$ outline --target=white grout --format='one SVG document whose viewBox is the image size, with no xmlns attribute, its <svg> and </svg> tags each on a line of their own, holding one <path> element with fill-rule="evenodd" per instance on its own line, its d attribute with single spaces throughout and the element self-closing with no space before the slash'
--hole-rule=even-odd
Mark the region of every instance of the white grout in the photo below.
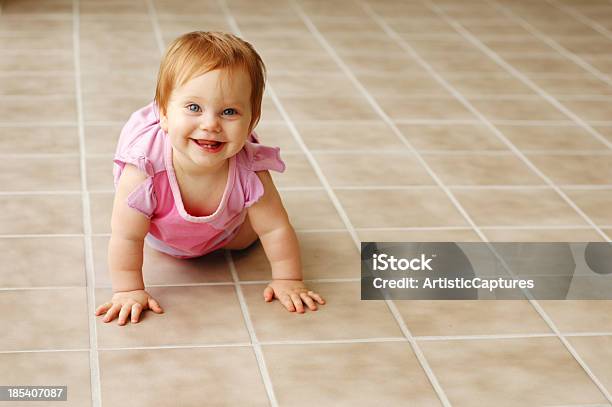
<svg viewBox="0 0 612 407">
<path fill-rule="evenodd" d="M 423 0 L 422 2 L 443 19 L 465 38 L 476 46 L 483 52 L 497 63 L 535 90 L 569 116 L 574 117 L 573 113 L 569 111 L 562 105 L 536 86 L 513 67 L 486 46 L 470 33 L 460 24 L 444 14 L 440 8 L 429 0 Z M 612 395 L 608 390 L 561 332 L 556 325 L 528 290 L 525 293 L 530 303 L 559 339 L 564 345 L 569 352 L 579 364 L 606 398 L 608 401 L 612 402 Z M 561 191 L 533 165 L 539 175 L 555 188 L 559 194 L 563 196 L 567 203 L 571 205 L 586 221 L 594 227 L 597 231 L 606 241 L 610 242 L 610 238 L 585 214 Z M 514 276 L 514 274 L 501 258 L 496 254 L 510 275 Z M 517 150 L 517 154 L 522 157 L 526 164 L 531 164 L 524 155 Z M 504 135 L 496 129 L 492 127 L 501 138 L 505 139 Z M 453 89 L 450 89 L 454 94 L 458 94 Z M 486 118 L 482 117 L 483 121 L 487 122 Z M 591 127 L 584 127 L 588 130 Z"/>
<path fill-rule="evenodd" d="M 495 0 L 486 0 L 488 4 L 493 6 L 500 10 L 511 19 L 516 22 L 533 35 L 557 51 L 562 55 L 575 63 L 607 84 L 612 86 L 612 79 L 590 64 L 577 55 L 571 52 L 549 37 L 525 20 L 506 7 L 495 2 Z"/>
<path fill-rule="evenodd" d="M 576 10 L 565 5 L 559 4 L 557 0 L 544 0 L 548 3 L 555 6 L 566 13 L 581 22 L 603 35 L 612 41 L 612 32 L 610 31 L 600 24 L 585 16 Z"/>
<path fill-rule="evenodd" d="M 87 306 L 89 333 L 89 358 L 91 375 L 90 379 L 92 403 L 93 407 L 101 407 L 102 403 L 101 396 L 101 387 L 97 335 L 96 317 L 94 313 L 96 307 L 95 298 L 95 279 L 91 233 L 92 229 L 90 214 L 91 208 L 87 183 L 87 172 L 83 116 L 84 118 L 80 72 L 80 17 L 79 0 L 72 0 L 73 39 L 75 87 L 80 159 L 81 192 L 84 236 Z"/>
</svg>

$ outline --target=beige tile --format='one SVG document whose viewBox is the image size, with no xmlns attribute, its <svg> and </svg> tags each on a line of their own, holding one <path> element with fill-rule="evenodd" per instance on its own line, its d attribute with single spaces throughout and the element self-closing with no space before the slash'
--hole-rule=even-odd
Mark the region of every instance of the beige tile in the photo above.
<svg viewBox="0 0 612 407">
<path fill-rule="evenodd" d="M 285 172 L 281 173 L 270 171 L 275 184 L 278 188 L 287 187 L 322 187 L 322 186 L 314 170 L 306 156 L 301 152 L 297 152 L 293 153 L 286 153 L 282 154 L 282 158 L 286 165 Z"/>
<path fill-rule="evenodd" d="M 161 58 L 159 51 L 132 50 L 130 52 L 111 50 L 102 50 L 91 48 L 89 49 L 82 49 L 80 53 L 80 59 L 81 73 L 96 71 L 97 72 L 109 72 L 123 70 L 135 71 L 141 69 L 149 71 L 153 66 L 159 66 Z"/>
<path fill-rule="evenodd" d="M 602 225 L 612 225 L 612 214 L 610 210 L 610 206 L 612 202 L 612 190 L 564 190 L 571 200 L 575 202 L 579 208 L 597 224 Z"/>
<path fill-rule="evenodd" d="M 612 71 L 612 59 L 607 55 L 581 55 L 582 59 L 599 70 L 609 75 Z"/>
<path fill-rule="evenodd" d="M 528 301 L 514 300 L 506 300 L 480 301 L 476 300 L 422 301 L 405 300 L 394 302 L 412 335 L 417 336 L 483 335 L 550 333 L 550 329 Z"/>
<path fill-rule="evenodd" d="M 450 97 L 451 95 L 448 91 L 429 74 L 419 74 L 411 72 L 412 73 L 396 73 L 380 75 L 381 74 L 358 74 L 357 78 L 362 85 L 367 89 L 370 94 L 378 96 L 392 96 L 400 94 L 406 96 L 432 95 L 445 96 Z"/>
<path fill-rule="evenodd" d="M 372 19 L 368 17 L 362 18 L 358 17 L 354 17 L 343 19 L 335 19 L 331 20 L 324 17 L 315 18 L 311 19 L 319 32 L 320 31 L 324 36 L 338 34 L 347 34 L 355 31 L 355 27 L 359 25 L 361 34 L 365 32 L 375 34 L 381 34 L 381 27 Z"/>
<path fill-rule="evenodd" d="M 345 228 L 345 227 L 330 199 L 326 191 L 285 191 L 280 191 L 280 194 L 291 223 L 295 229 Z"/>
<path fill-rule="evenodd" d="M 274 24 L 262 24 L 263 19 L 259 18 L 250 19 L 244 15 L 239 21 L 240 30 L 246 39 L 252 34 L 283 35 L 310 35 L 310 31 L 304 22 L 297 15 L 291 16 L 289 13 L 288 15 L 274 19 Z M 272 3 L 266 4 L 271 8 L 277 8 L 281 3 L 277 2 L 276 4 Z M 253 4 L 251 7 L 255 10 L 261 9 L 263 7 L 259 4 Z M 242 4 L 249 4 L 248 2 Z"/>
<path fill-rule="evenodd" d="M 52 95 L 63 94 L 69 96 L 74 95 L 75 91 L 74 82 L 74 77 L 71 72 L 61 73 L 59 72 L 48 75 L 17 72 L 0 76 L 0 94 L 3 95 Z"/>
<path fill-rule="evenodd" d="M 4 36 L 0 35 L 0 49 L 4 50 L 21 51 L 59 51 L 68 50 L 72 51 L 73 47 L 71 33 L 66 31 L 57 31 L 46 33 L 43 37 L 37 31 L 24 31 L 26 32 L 14 33 L 9 36 Z"/>
<path fill-rule="evenodd" d="M 413 38 L 407 39 L 408 45 L 413 48 L 416 52 L 418 54 L 426 59 L 430 55 L 445 55 L 454 53 L 459 54 L 469 53 L 477 51 L 477 48 L 467 40 L 460 36 L 451 37 L 428 39 L 417 39 Z"/>
<path fill-rule="evenodd" d="M 259 4 L 246 0 L 233 0 L 229 3 L 231 12 L 238 17 L 241 22 L 245 19 L 250 19 L 254 17 L 263 20 L 270 20 L 297 19 L 291 8 L 287 3 L 280 0 L 271 1 Z"/>
<path fill-rule="evenodd" d="M 249 336 L 245 326 L 237 296 L 233 285 L 215 286 L 148 287 L 146 289 L 158 302 L 164 311 L 164 314 L 156 314 L 148 310 L 143 312 L 138 323 L 134 324 L 130 322 L 123 326 L 118 326 L 118 319 L 105 323 L 102 315 L 96 317 L 99 348 L 116 347 L 131 347 L 177 345 L 193 345 L 249 342 Z M 112 298 L 112 289 L 96 289 L 96 308 Z"/>
<path fill-rule="evenodd" d="M 95 36 L 101 36 L 105 32 L 130 32 L 144 34 L 154 35 L 153 27 L 147 12 L 139 16 L 138 13 L 114 13 L 109 17 L 104 14 L 99 14 L 83 12 L 83 6 L 94 11 L 93 7 L 107 7 L 130 6 L 126 3 L 119 4 L 108 1 L 103 3 L 93 2 L 81 3 L 80 18 L 80 30 L 79 32 L 82 37 Z"/>
<path fill-rule="evenodd" d="M 514 54 L 518 53 L 523 54 L 537 54 L 551 52 L 555 50 L 550 46 L 533 36 L 530 35 L 522 37 L 511 37 L 491 39 L 480 39 L 486 46 L 494 52 L 502 56 L 502 57 L 507 54 Z"/>
<path fill-rule="evenodd" d="M 470 21 L 462 21 L 461 23 L 464 28 L 478 38 L 486 38 L 492 36 L 498 36 L 503 35 L 508 37 L 517 36 L 524 36 L 529 34 L 529 32 L 518 24 L 510 21 L 505 21 L 503 22 L 499 20 L 492 21 L 484 19 L 475 19 Z"/>
<path fill-rule="evenodd" d="M 543 184 L 541 178 L 531 171 L 522 160 L 512 153 L 506 153 L 489 155 L 475 154 L 455 154 L 451 155 L 441 154 L 426 154 L 422 156 L 425 160 L 446 185 L 532 185 Z"/>
<path fill-rule="evenodd" d="M 171 16 L 192 18 L 197 17 L 208 18 L 215 16 L 220 17 L 222 10 L 220 10 L 218 4 L 214 3 L 209 0 L 201 0 L 188 3 L 177 3 L 173 1 L 161 0 L 157 0 L 155 3 L 156 12 L 160 18 L 167 18 Z"/>
<path fill-rule="evenodd" d="M 201 405 L 203 401 L 210 405 L 240 405 L 267 406 L 269 403 L 253 350 L 249 347 L 227 347 L 223 348 L 209 348 L 103 351 L 99 351 L 100 365 L 101 397 L 107 405 L 122 405 L 129 401 L 130 405 L 136 407 L 160 407 L 172 405 L 189 406 Z M 167 392 L 168 388 L 180 389 L 180 391 Z"/>
<path fill-rule="evenodd" d="M 506 73 L 506 71 L 484 53 L 477 51 L 478 52 L 450 54 L 427 55 L 426 59 L 427 63 L 431 65 L 434 70 L 440 73 L 450 73 L 467 72 L 472 73 L 476 72 L 499 73 Z"/>
<path fill-rule="evenodd" d="M 295 71 L 323 73 L 342 73 L 342 72 L 332 58 L 323 50 L 316 52 L 305 53 L 297 51 L 288 51 L 281 52 L 273 51 L 265 53 L 260 51 L 260 53 L 269 72 L 284 71 Z"/>
<path fill-rule="evenodd" d="M 65 35 L 72 32 L 72 19 L 70 15 L 60 16 L 49 14 L 29 14 L 5 14 L 0 17 L 0 23 L 2 27 L 0 29 L 0 34 L 9 36 L 16 33 L 31 33 L 36 31 L 37 29 L 45 32 L 61 34 Z"/>
<path fill-rule="evenodd" d="M 358 228 L 436 226 L 465 226 L 466 222 L 445 194 L 437 188 L 421 188 L 406 190 L 379 190 L 375 191 L 343 190 L 335 190 L 336 194 L 354 227 Z"/>
<path fill-rule="evenodd" d="M 360 122 L 351 123 L 349 122 L 340 124 L 334 123 L 319 123 L 299 122 L 295 124 L 297 129 L 308 148 L 312 150 L 363 150 L 366 146 L 375 145 L 381 150 L 386 149 L 397 151 L 407 149 L 399 137 L 393 133 L 392 129 L 383 122 Z"/>
<path fill-rule="evenodd" d="M 241 285 L 256 334 L 259 341 L 318 340 L 331 340 L 373 338 L 380 337 L 401 337 L 402 335 L 396 322 L 384 301 L 360 301 L 360 282 L 344 282 L 342 283 L 308 283 L 308 288 L 320 294 L 326 301 L 326 305 L 319 305 L 317 311 L 305 310 L 304 314 L 288 311 L 278 300 L 268 303 L 263 300 L 263 291 L 266 285 Z"/>
<path fill-rule="evenodd" d="M 517 148 L 527 150 L 586 150 L 590 149 L 595 150 L 602 150 L 603 144 L 585 130 L 577 126 L 511 126 L 495 125 Z"/>
<path fill-rule="evenodd" d="M 471 99 L 470 102 L 475 108 L 490 120 L 564 120 L 568 118 L 556 108 L 543 99 L 537 98 L 525 99 L 527 98 L 502 100 L 498 99 L 488 99 L 480 98 L 478 99 Z"/>
<path fill-rule="evenodd" d="M 531 78 L 535 83 L 545 91 L 553 96 L 574 95 L 612 95 L 612 86 L 591 74 L 584 74 L 584 75 L 572 77 L 543 77 Z"/>
<path fill-rule="evenodd" d="M 259 123 L 255 130 L 262 144 L 270 146 L 278 146 L 281 150 L 281 156 L 283 159 L 286 152 L 301 151 L 299 146 L 294 137 L 285 123 Z"/>
<path fill-rule="evenodd" d="M 369 406 L 373 405 L 398 406 L 408 403 L 412 406 L 438 406 L 440 402 L 408 343 L 404 342 L 387 342 L 383 343 L 364 343 L 267 346 L 262 347 L 271 378 L 274 384 L 276 397 L 280 405 L 304 406 L 317 405 L 336 405 Z"/>
<path fill-rule="evenodd" d="M 584 120 L 589 121 L 609 121 L 612 116 L 612 103 L 608 100 L 565 100 L 559 97 L 559 101 L 571 111 L 579 116 Z"/>
<path fill-rule="evenodd" d="M 301 97 L 299 96 L 320 97 L 330 96 L 337 97 L 356 98 L 360 97 L 360 92 L 344 73 L 331 74 L 316 72 L 306 76 L 302 73 L 285 72 L 281 73 L 277 73 L 271 72 L 268 76 L 271 85 L 280 97 Z"/>
<path fill-rule="evenodd" d="M 148 33 L 133 32 L 125 31 L 123 32 L 101 32 L 96 35 L 86 36 L 81 36 L 80 49 L 86 51 L 92 49 L 113 49 L 114 52 L 126 52 L 133 48 L 133 44 L 137 44 L 141 52 L 148 52 L 152 53 L 159 50 L 154 36 Z"/>
<path fill-rule="evenodd" d="M 417 98 L 397 97 L 382 96 L 375 98 L 384 111 L 393 119 L 442 119 L 446 120 L 451 119 L 475 119 L 475 117 L 463 104 L 456 100 L 451 98 L 441 98 L 425 97 Z"/>
<path fill-rule="evenodd" d="M 367 13 L 360 7 L 355 7 L 353 2 L 345 0 L 339 0 L 332 4 L 330 3 L 314 1 L 305 1 L 300 3 L 302 10 L 311 18 L 336 16 L 337 17 L 344 17 L 359 18 L 363 19 L 368 17 Z"/>
<path fill-rule="evenodd" d="M 272 51 L 277 52 L 293 51 L 298 50 L 305 52 L 315 51 L 315 52 L 323 50 L 321 45 L 314 36 L 308 35 L 295 35 L 291 36 L 287 35 L 281 36 L 261 34 L 249 34 L 249 41 L 258 52 L 267 53 Z"/>
<path fill-rule="evenodd" d="M 546 175 L 552 179 L 556 184 L 584 184 L 588 185 L 609 184 L 612 180 L 612 154 L 603 155 L 597 154 L 564 155 L 546 154 L 527 154 L 528 159 Z"/>
<path fill-rule="evenodd" d="M 71 122 L 76 123 L 77 118 L 76 109 L 76 102 L 74 96 L 62 96 L 58 97 L 52 96 L 34 96 L 26 98 L 11 96 L 3 96 L 0 100 L 0 122 L 26 122 L 30 123 L 43 122 Z"/>
<path fill-rule="evenodd" d="M 0 234 L 51 234 L 74 233 L 83 233 L 82 219 L 83 215 L 81 204 L 81 193 L 75 194 L 56 194 L 0 196 L 0 230 Z"/>
<path fill-rule="evenodd" d="M 487 229 L 482 230 L 489 240 L 495 242 L 550 242 L 574 242 L 597 241 L 602 241 L 602 237 L 593 229 L 539 229 L 535 228 L 525 229 Z"/>
<path fill-rule="evenodd" d="M 426 74 L 426 71 L 419 63 L 404 52 L 400 53 L 388 53 L 382 59 L 379 55 L 357 54 L 350 55 L 348 54 L 342 56 L 343 62 L 348 65 L 354 74 L 365 73 L 383 73 L 392 74 L 403 73 L 410 74 L 415 73 Z"/>
<path fill-rule="evenodd" d="M 300 246 L 302 270 L 304 280 L 317 279 L 340 278 L 360 278 L 360 262 L 359 251 L 348 232 L 341 231 L 339 232 L 319 232 L 297 233 Z M 271 268 L 260 242 L 258 242 L 247 249 L 240 251 L 232 251 L 232 255 L 239 279 L 243 281 L 272 280 Z"/>
<path fill-rule="evenodd" d="M 546 301 L 538 301 L 544 310 L 561 332 L 567 333 L 588 332 L 612 332 L 612 320 L 610 320 L 610 314 L 612 311 L 612 301 L 608 300 L 548 300 Z"/>
<path fill-rule="evenodd" d="M 371 2 L 372 8 L 375 12 L 377 14 L 386 20 L 390 19 L 394 21 L 400 19 L 404 20 L 413 19 L 435 19 L 440 20 L 437 14 L 430 8 L 423 4 L 410 2 Z"/>
<path fill-rule="evenodd" d="M 489 95 L 493 96 L 502 95 L 532 95 L 535 93 L 531 89 L 519 80 L 508 74 L 501 75 L 499 74 L 481 74 L 477 76 L 445 76 L 445 79 L 458 91 L 465 96 L 474 95 Z"/>
<path fill-rule="evenodd" d="M 597 132 L 598 131 L 601 135 L 602 133 L 603 137 L 612 142 L 612 126 L 593 126 Z"/>
<path fill-rule="evenodd" d="M 141 94 L 140 95 L 126 94 L 122 96 L 109 95 L 102 98 L 98 97 L 94 94 L 83 94 L 83 109 L 84 121 L 109 121 L 126 122 L 132 113 L 148 104 L 152 100 L 153 94 L 149 95 Z"/>
<path fill-rule="evenodd" d="M 88 125 L 84 126 L 84 138 L 86 154 L 107 154 L 111 160 L 115 153 L 120 134 L 123 124 L 119 124 L 115 125 Z"/>
<path fill-rule="evenodd" d="M 612 336 L 596 336 L 594 337 L 575 337 L 567 338 L 597 378 L 606 388 L 609 392 L 612 387 L 612 369 L 609 367 L 612 366 Z"/>
<path fill-rule="evenodd" d="M 65 126 L 57 127 L 53 126 L 37 127 L 3 127 L 0 131 L 0 154 L 17 154 L 27 152 L 34 152 L 51 154 L 58 153 L 66 153 L 79 154 L 79 144 L 77 128 L 75 122 L 75 126 Z"/>
<path fill-rule="evenodd" d="M 59 289 L 0 291 L 0 306 L 4 311 L 0 317 L 0 324 L 5 327 L 13 327 L 13 329 L 4 329 L 0 335 L 0 349 L 5 350 L 81 349 L 88 348 L 89 344 L 87 297 L 85 287 Z"/>
<path fill-rule="evenodd" d="M 434 182 L 425 169 L 417 160 L 416 156 L 410 153 L 399 153 L 373 154 L 355 153 L 353 154 L 315 154 L 315 158 L 332 187 L 343 186 L 386 186 L 409 185 L 433 185 Z"/>
<path fill-rule="evenodd" d="M 89 192 L 90 204 L 90 218 L 92 230 L 92 233 L 111 233 L 111 219 L 113 204 L 114 192 Z"/>
<path fill-rule="evenodd" d="M 65 71 L 72 72 L 74 69 L 74 63 L 72 50 L 59 52 L 54 52 L 30 51 L 20 50 L 17 58 L 14 54 L 4 51 L 0 51 L 0 72 L 10 72 L 31 71 L 35 72 L 54 71 Z"/>
<path fill-rule="evenodd" d="M 268 120 L 284 120 L 281 114 L 277 108 L 275 104 L 271 98 L 264 95 L 262 101 L 261 122 L 264 122 Z"/>
<path fill-rule="evenodd" d="M 81 187 L 80 165 L 80 161 L 79 157 L 45 158 L 34 158 L 22 157 L 16 158 L 8 157 L 4 157 L 0 163 L 0 190 L 7 191 L 32 191 L 43 190 L 47 191 L 60 190 L 65 191 L 69 190 L 74 191 L 79 191 Z"/>
<path fill-rule="evenodd" d="M 3 288 L 66 286 L 85 286 L 85 276 L 84 243 L 82 237 L 60 237 L 56 238 L 36 237 L 27 237 L 23 238 L 8 238 L 0 239 L 0 262 L 3 266 L 0 270 L 0 279 Z"/>
<path fill-rule="evenodd" d="M 122 1 L 112 0 L 107 0 L 104 2 L 85 1 L 80 4 L 79 12 L 84 16 L 89 16 L 94 17 L 99 15 L 112 14 L 117 14 L 122 15 L 126 14 L 137 15 L 147 15 L 147 6 L 145 0 L 140 0 L 132 1 L 127 3 Z"/>
<path fill-rule="evenodd" d="M 362 53 L 369 51 L 380 53 L 393 53 L 402 52 L 402 48 L 392 39 L 384 33 L 373 34 L 371 33 L 362 33 L 353 31 L 353 32 L 341 34 L 329 34 L 325 36 L 326 41 L 334 48 L 334 50 L 342 56 L 346 54 L 351 54 L 356 50 Z"/>
<path fill-rule="evenodd" d="M 95 190 L 110 191 L 114 191 L 113 174 L 113 155 L 110 154 L 106 157 L 86 157 L 87 187 L 89 191 Z"/>
<path fill-rule="evenodd" d="M 507 150 L 507 148 L 487 127 L 478 125 L 413 125 L 399 124 L 398 127 L 410 143 L 418 150 Z"/>
<path fill-rule="evenodd" d="M 6 353 L 0 354 L 0 375 L 5 383 L 10 384 L 53 386 L 63 385 L 67 386 L 68 392 L 67 400 L 52 404 L 60 404 L 65 407 L 79 407 L 92 406 L 90 367 L 90 358 L 89 351 L 72 351 L 68 352 L 50 352 Z M 41 405 L 40 401 L 30 403 L 22 401 L 16 404 L 20 406 L 35 405 Z M 14 403 L 0 402 L 0 406 L 16 405 Z"/>
<path fill-rule="evenodd" d="M 378 119 L 379 117 L 365 99 L 361 98 L 329 97 L 325 98 L 305 97 L 283 97 L 281 102 L 293 121 L 324 120 L 335 120 L 339 119 L 346 120 L 367 120 Z"/>
<path fill-rule="evenodd" d="M 220 31 L 231 32 L 231 28 L 226 20 L 214 15 L 204 16 L 198 17 L 186 15 L 184 16 L 169 14 L 158 15 L 158 21 L 160 28 L 163 33 L 174 33 L 177 37 L 182 33 L 183 33 L 205 29 L 211 31 Z M 243 24 L 240 24 L 240 28 L 244 35 L 244 38 L 248 41 L 249 34 L 244 29 Z M 182 5 L 178 5 L 178 7 L 182 7 Z"/>
<path fill-rule="evenodd" d="M 538 55 L 513 55 L 504 56 L 504 60 L 511 65 L 521 71 L 528 73 L 548 73 L 571 74 L 582 74 L 586 71 L 582 67 L 570 60 L 555 52 L 554 53 Z"/>
<path fill-rule="evenodd" d="M 418 342 L 421 348 L 453 406 L 494 405 L 498 406 L 537 405 L 561 405 L 599 403 L 605 403 L 605 398 L 580 366 L 557 338 L 527 338 L 523 339 L 510 339 Z"/>
<path fill-rule="evenodd" d="M 357 229 L 357 233 L 361 241 L 380 242 L 427 242 L 436 241 L 447 242 L 451 241 L 460 242 L 482 241 L 475 232 L 470 230 L 456 230 L 452 229 L 430 230 L 375 230 Z"/>
<path fill-rule="evenodd" d="M 153 67 L 147 71 L 143 69 L 136 71 L 126 71 L 117 73 L 109 72 L 84 72 L 81 76 L 81 92 L 84 94 L 92 94 L 96 96 L 100 95 L 125 94 L 128 89 L 130 94 L 150 94 L 152 99 L 154 95 L 157 81 L 157 67 Z"/>
<path fill-rule="evenodd" d="M 533 227 L 555 225 L 586 225 L 585 221 L 554 191 L 547 189 L 522 189 L 518 188 L 513 190 L 493 189 L 453 190 L 454 194 L 460 203 L 472 218 L 476 224 L 483 226 L 507 225 L 520 226 L 529 226 Z"/>
<path fill-rule="evenodd" d="M 593 55 L 609 55 L 612 51 L 612 47 L 609 42 L 609 39 L 603 38 L 600 34 L 596 34 L 590 37 L 571 38 L 571 36 L 564 39 L 557 38 L 557 42 L 567 50 L 578 55 L 584 54 Z"/>
<path fill-rule="evenodd" d="M 190 259 L 178 259 L 155 250 L 145 243 L 143 247 L 143 259 L 142 272 L 146 286 L 158 284 L 187 284 L 231 282 L 232 278 L 223 251 L 216 251 L 207 255 Z M 108 266 L 108 247 L 109 237 L 92 236 L 94 266 L 96 283 L 96 287 L 111 287 L 111 281 Z"/>
<path fill-rule="evenodd" d="M 447 35 L 454 36 L 458 34 L 452 26 L 436 15 L 432 11 L 427 9 L 427 7 L 423 7 L 420 12 L 425 12 L 429 11 L 431 14 L 427 17 L 425 15 L 407 18 L 403 17 L 393 18 L 386 18 L 385 22 L 390 28 L 398 33 L 401 33 L 404 38 L 408 38 L 411 35 L 420 36 L 428 32 L 433 32 L 439 35 Z"/>
</svg>

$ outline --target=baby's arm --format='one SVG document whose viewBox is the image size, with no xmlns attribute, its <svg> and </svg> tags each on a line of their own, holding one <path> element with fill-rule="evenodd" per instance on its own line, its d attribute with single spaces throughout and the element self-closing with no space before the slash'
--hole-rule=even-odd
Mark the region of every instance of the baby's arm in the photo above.
<svg viewBox="0 0 612 407">
<path fill-rule="evenodd" d="M 126 164 L 120 178 L 114 200 L 111 224 L 112 231 L 108 251 L 108 265 L 114 294 L 111 301 L 100 306 L 96 311 L 96 316 L 105 313 L 104 322 L 111 322 L 118 314 L 118 323 L 123 326 L 131 313 L 132 322 L 137 322 L 143 309 L 151 308 L 155 312 L 159 313 L 163 312 L 157 301 L 144 290 L 144 283 L 142 273 L 144 238 L 148 232 L 150 224 L 149 219 L 143 214 L 134 209 L 127 206 L 127 196 L 146 179 L 146 175 L 130 164 Z"/>
<path fill-rule="evenodd" d="M 256 172 L 264 187 L 264 195 L 248 209 L 248 215 L 253 229 L 258 235 L 271 266 L 272 274 L 272 281 L 264 291 L 264 297 L 266 301 L 271 301 L 275 296 L 290 311 L 304 312 L 303 301 L 312 311 L 317 309 L 315 301 L 322 305 L 326 302 L 318 294 L 307 289 L 302 280 L 302 275 L 299 244 L 294 230 L 290 223 L 277 190 L 268 171 Z"/>
</svg>

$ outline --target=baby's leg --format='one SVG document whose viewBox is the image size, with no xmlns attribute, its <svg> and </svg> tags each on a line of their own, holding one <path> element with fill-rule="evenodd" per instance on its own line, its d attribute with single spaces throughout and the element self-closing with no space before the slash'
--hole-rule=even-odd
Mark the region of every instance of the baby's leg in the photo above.
<svg viewBox="0 0 612 407">
<path fill-rule="evenodd" d="M 244 222 L 241 226 L 236 236 L 228 243 L 224 247 L 225 249 L 240 250 L 245 249 L 253 244 L 258 238 L 250 223 L 248 214 Z"/>
</svg>

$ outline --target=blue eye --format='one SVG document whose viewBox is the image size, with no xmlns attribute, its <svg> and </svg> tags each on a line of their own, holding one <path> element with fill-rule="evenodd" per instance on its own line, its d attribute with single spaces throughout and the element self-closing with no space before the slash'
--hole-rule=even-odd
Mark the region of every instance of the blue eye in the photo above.
<svg viewBox="0 0 612 407">
<path fill-rule="evenodd" d="M 200 111 L 200 107 L 196 104 L 191 103 L 186 106 L 189 111 L 192 112 L 198 112 Z"/>
<path fill-rule="evenodd" d="M 236 110 L 232 108 L 228 108 L 223 110 L 223 115 L 231 115 L 236 114 Z"/>
</svg>

